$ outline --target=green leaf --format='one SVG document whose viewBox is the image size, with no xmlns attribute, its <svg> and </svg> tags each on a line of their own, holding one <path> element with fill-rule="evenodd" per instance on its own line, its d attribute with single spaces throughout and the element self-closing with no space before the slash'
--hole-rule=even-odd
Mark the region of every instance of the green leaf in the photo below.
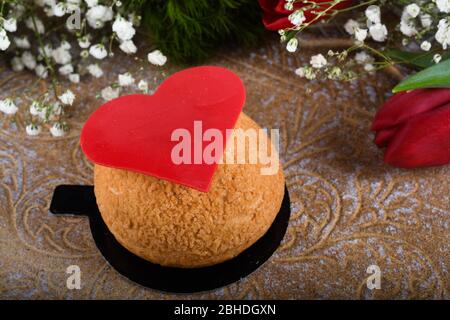
<svg viewBox="0 0 450 320">
<path fill-rule="evenodd" d="M 450 59 L 446 60 L 419 72 L 408 78 L 404 80 L 393 89 L 393 93 L 409 90 L 421 88 L 450 88 Z"/>
<path fill-rule="evenodd" d="M 258 1 L 250 0 L 125 0 L 121 2 L 131 4 L 135 7 L 140 6 L 140 11 L 142 15 L 142 28 L 148 32 L 151 43 L 169 57 L 171 62 L 183 64 L 196 64 L 204 62 L 214 53 L 230 45 L 241 45 L 250 47 L 262 41 L 265 30 L 261 22 L 262 14 Z"/>
<path fill-rule="evenodd" d="M 410 65 L 417 68 L 424 69 L 435 65 L 433 58 L 436 52 L 408 52 L 395 49 L 387 50 L 387 51 L 383 52 L 386 56 L 390 58 L 395 62 Z M 442 54 L 443 60 L 446 60 L 450 58 L 450 53 Z"/>
</svg>

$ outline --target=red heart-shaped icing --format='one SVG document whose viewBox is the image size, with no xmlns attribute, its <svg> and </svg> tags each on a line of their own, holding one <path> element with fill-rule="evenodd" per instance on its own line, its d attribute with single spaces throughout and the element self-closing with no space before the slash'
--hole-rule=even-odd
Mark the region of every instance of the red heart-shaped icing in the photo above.
<svg viewBox="0 0 450 320">
<path fill-rule="evenodd" d="M 105 166 L 133 171 L 184 185 L 205 192 L 209 190 L 213 175 L 217 167 L 217 163 L 209 164 L 204 163 L 196 164 L 175 164 L 171 157 L 172 149 L 180 142 L 171 140 L 172 132 L 177 129 L 187 129 L 192 137 L 191 146 L 194 151 L 194 144 L 200 145 L 202 150 L 210 143 L 203 141 L 202 137 L 194 134 L 194 121 L 201 121 L 203 132 L 209 129 L 219 129 L 224 139 L 224 149 L 228 138 L 225 130 L 233 128 L 245 102 L 245 87 L 238 76 L 225 68 L 208 66 L 187 69 L 174 74 L 164 81 L 154 95 L 143 95 L 137 94 L 120 97 L 104 104 L 93 113 L 87 121 L 82 130 L 80 142 L 82 150 L 92 162 Z"/>
</svg>

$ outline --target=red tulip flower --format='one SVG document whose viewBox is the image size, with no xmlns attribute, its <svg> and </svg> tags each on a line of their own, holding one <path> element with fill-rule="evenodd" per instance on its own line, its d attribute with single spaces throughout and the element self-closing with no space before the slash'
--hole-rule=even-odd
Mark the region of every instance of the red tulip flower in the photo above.
<svg viewBox="0 0 450 320">
<path fill-rule="evenodd" d="M 385 162 L 396 167 L 409 168 L 444 165 L 450 163 L 450 89 L 419 89 L 400 93 L 395 95 L 384 104 L 377 114 L 371 129 L 376 132 L 375 143 L 381 148 L 386 148 L 385 155 Z"/>
<path fill-rule="evenodd" d="M 259 3 L 263 11 L 263 23 L 267 30 L 277 30 L 295 27 L 289 20 L 288 17 L 296 10 L 307 6 L 311 6 L 311 2 L 315 2 L 319 5 L 313 9 L 304 12 L 306 18 L 305 23 L 307 23 L 317 17 L 317 12 L 322 12 L 331 6 L 330 4 L 330 0 L 317 0 L 307 1 L 310 3 L 305 3 L 301 1 L 295 2 L 293 6 L 293 10 L 289 10 L 285 9 L 286 0 L 259 0 Z M 320 18 L 321 19 L 325 18 L 335 10 L 346 8 L 351 4 L 352 0 L 346 0 L 334 6 L 327 14 Z"/>
</svg>

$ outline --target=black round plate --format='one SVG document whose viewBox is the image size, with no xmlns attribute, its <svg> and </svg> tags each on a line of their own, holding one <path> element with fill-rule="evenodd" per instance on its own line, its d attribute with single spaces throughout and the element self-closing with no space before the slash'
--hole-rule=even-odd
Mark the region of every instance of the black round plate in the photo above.
<svg viewBox="0 0 450 320">
<path fill-rule="evenodd" d="M 135 255 L 122 246 L 114 237 L 105 224 L 101 216 L 97 206 L 92 186 L 76 186 L 62 185 L 55 189 L 50 209 L 53 214 L 84 215 L 89 217 L 91 232 L 98 248 L 109 264 L 125 277 L 139 284 L 149 288 L 172 293 L 191 293 L 215 289 L 235 282 L 247 276 L 268 260 L 279 246 L 286 232 L 290 216 L 290 201 L 287 187 L 280 211 L 268 231 L 256 243 L 234 258 L 220 264 L 212 266 L 192 269 L 165 267 L 150 262 Z"/>
</svg>

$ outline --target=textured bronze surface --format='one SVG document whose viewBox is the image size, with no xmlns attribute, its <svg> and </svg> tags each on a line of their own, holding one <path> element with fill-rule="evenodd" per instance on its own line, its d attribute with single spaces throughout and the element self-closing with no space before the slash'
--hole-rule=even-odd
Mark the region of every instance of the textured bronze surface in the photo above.
<svg viewBox="0 0 450 320">
<path fill-rule="evenodd" d="M 265 265 L 240 282 L 219 290 L 193 295 L 169 295 L 143 288 L 123 278 L 106 263 L 94 245 L 86 218 L 55 217 L 47 212 L 54 186 L 61 184 L 92 184 L 92 167 L 84 157 L 78 145 L 79 130 L 87 116 L 102 102 L 94 97 L 105 86 L 115 80 L 118 73 L 136 69 L 139 78 L 146 77 L 154 89 L 175 67 L 165 68 L 166 75 L 159 69 L 145 65 L 144 71 L 132 58 L 117 57 L 117 63 L 107 63 L 107 75 L 99 81 L 86 78 L 83 83 L 73 88 L 78 97 L 72 113 L 70 134 L 62 138 L 52 138 L 46 132 L 37 137 L 26 137 L 22 124 L 13 124 L 5 115 L 0 115 L 0 298 L 65 299 L 87 299 L 136 298 L 141 299 L 218 298 L 356 298 L 421 298 L 448 299 L 449 289 L 450 200 L 448 191 L 449 167 L 414 170 L 400 170 L 383 165 L 382 154 L 372 143 L 373 136 L 369 129 L 372 117 L 394 83 L 387 75 L 379 74 L 351 83 L 309 81 L 295 77 L 293 70 L 307 60 L 313 51 L 303 50 L 302 54 L 288 55 L 276 41 L 252 52 L 225 52 L 208 63 L 227 67 L 241 76 L 247 86 L 247 102 L 244 111 L 263 127 L 280 129 L 282 138 L 281 156 L 292 200 L 293 210 L 289 229 L 282 246 Z M 30 73 L 12 75 L 3 69 L 0 74 L 0 99 L 20 92 L 37 80 Z M 82 290 L 68 290 L 66 286 L 66 267 L 76 264 L 81 267 Z M 382 268 L 381 290 L 369 290 L 366 285 L 367 267 L 374 264 Z M 37 95 L 46 90 L 46 86 L 40 83 L 33 94 Z M 18 121 L 24 118 L 25 111 L 16 117 Z"/>
</svg>

